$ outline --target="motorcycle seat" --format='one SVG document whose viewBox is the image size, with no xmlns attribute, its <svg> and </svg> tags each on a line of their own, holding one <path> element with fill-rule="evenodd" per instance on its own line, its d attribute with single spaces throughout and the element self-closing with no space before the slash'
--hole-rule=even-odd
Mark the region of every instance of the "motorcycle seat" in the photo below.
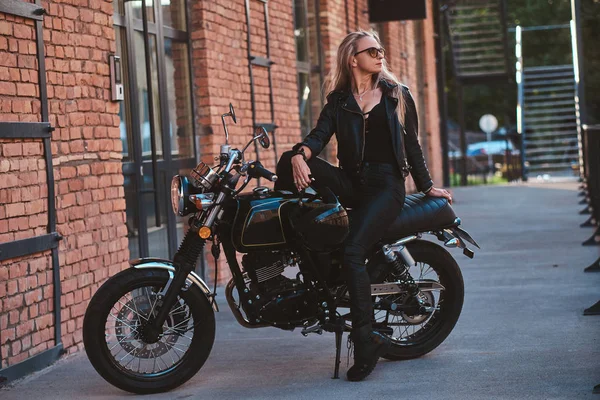
<svg viewBox="0 0 600 400">
<path fill-rule="evenodd" d="M 419 193 L 406 196 L 404 205 L 398 217 L 389 228 L 383 237 L 394 240 L 420 232 L 433 231 L 455 226 L 457 217 L 447 199 L 443 198 L 426 196 L 425 194 Z"/>
</svg>

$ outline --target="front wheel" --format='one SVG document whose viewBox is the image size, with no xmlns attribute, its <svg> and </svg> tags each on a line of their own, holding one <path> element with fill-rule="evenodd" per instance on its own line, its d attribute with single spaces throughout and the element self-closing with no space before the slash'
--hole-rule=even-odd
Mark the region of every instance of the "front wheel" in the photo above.
<svg viewBox="0 0 600 400">
<path fill-rule="evenodd" d="M 428 311 L 424 313 L 417 312 L 417 307 L 413 307 L 413 312 L 409 308 L 401 308 L 395 311 L 374 309 L 375 325 L 388 335 L 392 340 L 392 349 L 382 357 L 392 360 L 400 360 L 417 358 L 432 351 L 442 343 L 453 329 L 461 313 L 464 296 L 464 285 L 462 275 L 458 265 L 452 256 L 442 247 L 434 243 L 422 240 L 416 240 L 407 244 L 407 248 L 417 264 L 408 270 L 414 280 L 432 280 L 440 283 L 445 289 L 431 292 L 421 292 L 417 295 L 420 301 L 428 307 Z M 375 304 L 382 301 L 405 305 L 411 305 L 416 302 L 414 298 L 410 298 L 405 294 L 374 297 Z M 398 281 L 398 276 L 395 271 L 391 271 L 377 283 L 393 282 Z"/>
<path fill-rule="evenodd" d="M 181 291 L 164 324 L 157 340 L 145 340 L 144 327 L 157 312 L 160 302 L 158 294 L 169 279 L 168 271 L 130 268 L 116 275 L 103 284 L 92 298 L 86 311 L 83 328 L 83 337 L 86 352 L 90 361 L 98 373 L 111 384 L 126 391 L 141 394 L 164 392 L 179 386 L 194 376 L 209 356 L 215 338 L 215 322 L 214 313 L 205 295 L 194 285 Z"/>
</svg>

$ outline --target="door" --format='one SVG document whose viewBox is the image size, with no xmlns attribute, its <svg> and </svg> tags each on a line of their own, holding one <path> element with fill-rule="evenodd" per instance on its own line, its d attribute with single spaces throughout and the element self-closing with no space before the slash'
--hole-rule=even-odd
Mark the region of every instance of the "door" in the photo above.
<svg viewBox="0 0 600 400">
<path fill-rule="evenodd" d="M 183 235 L 183 220 L 175 216 L 170 205 L 170 184 L 172 176 L 190 170 L 196 163 L 190 69 L 189 36 L 187 32 L 186 0 L 163 0 L 155 3 L 151 0 L 136 0 L 130 1 L 114 0 L 116 52 L 121 59 L 125 98 L 120 105 L 120 127 L 123 150 L 123 169 L 130 258 L 149 257 L 172 258 Z"/>
</svg>

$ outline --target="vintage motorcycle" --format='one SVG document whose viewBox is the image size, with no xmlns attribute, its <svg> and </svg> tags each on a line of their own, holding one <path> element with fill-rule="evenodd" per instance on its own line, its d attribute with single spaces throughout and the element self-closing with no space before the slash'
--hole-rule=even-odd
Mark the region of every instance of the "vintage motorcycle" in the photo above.
<svg viewBox="0 0 600 400">
<path fill-rule="evenodd" d="M 212 255 L 218 258 L 222 247 L 233 277 L 225 288 L 226 300 L 237 321 L 246 328 L 274 327 L 291 331 L 299 327 L 302 334 L 334 332 L 336 340 L 334 378 L 338 377 L 343 333 L 351 330 L 347 289 L 341 273 L 339 248 L 347 234 L 351 211 L 345 209 L 329 189 L 308 190 L 298 193 L 272 190 L 261 185 L 248 193 L 241 193 L 252 179 L 277 180 L 276 176 L 256 161 L 245 161 L 243 152 L 256 140 L 265 149 L 271 145 L 265 128 L 257 128 L 249 143 L 241 150 L 230 147 L 225 117 L 237 122 L 232 104 L 228 112 L 221 116 L 226 138 L 215 168 L 201 162 L 188 176 L 174 176 L 171 189 L 173 211 L 180 216 L 190 215 L 189 228 L 173 260 L 146 258 L 129 261 L 132 267 L 108 279 L 91 299 L 84 318 L 83 335 L 86 352 L 93 366 L 106 381 L 126 391 L 143 394 L 167 391 L 181 385 L 195 375 L 209 357 L 215 337 L 215 294 L 193 270 L 206 243 L 211 243 Z M 392 338 L 392 348 L 384 357 L 393 361 L 419 357 L 438 347 L 451 332 L 461 313 L 464 291 L 462 274 L 455 260 L 442 246 L 421 239 L 424 233 L 432 234 L 446 246 L 462 248 L 465 255 L 474 257 L 466 243 L 479 247 L 469 234 L 459 227 L 461 222 L 445 199 L 416 194 L 407 196 L 403 210 L 397 220 L 370 253 L 367 265 L 372 284 L 373 328 Z M 244 253 L 239 266 L 236 253 Z"/>
</svg>

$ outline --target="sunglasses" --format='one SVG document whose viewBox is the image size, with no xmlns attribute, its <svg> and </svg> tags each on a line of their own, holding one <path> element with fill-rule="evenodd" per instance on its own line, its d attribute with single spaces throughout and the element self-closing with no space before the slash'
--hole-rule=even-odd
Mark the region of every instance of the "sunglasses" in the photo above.
<svg viewBox="0 0 600 400">
<path fill-rule="evenodd" d="M 365 49 L 355 53 L 354 56 L 364 52 L 368 52 L 369 55 L 373 58 L 377 58 L 378 54 L 381 53 L 381 57 L 385 57 L 385 49 L 383 48 L 370 47 L 370 48 Z"/>
</svg>

